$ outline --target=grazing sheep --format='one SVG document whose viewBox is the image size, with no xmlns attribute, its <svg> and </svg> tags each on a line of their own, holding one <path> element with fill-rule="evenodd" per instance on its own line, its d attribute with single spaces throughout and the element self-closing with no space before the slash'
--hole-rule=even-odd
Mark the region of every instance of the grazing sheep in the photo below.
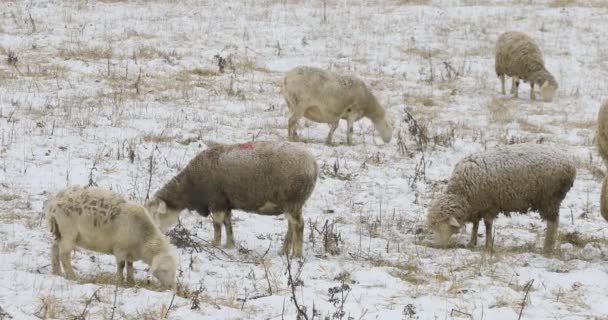
<svg viewBox="0 0 608 320">
<path fill-rule="evenodd" d="M 347 123 L 347 144 L 352 145 L 353 123 L 364 117 L 370 118 L 385 143 L 390 142 L 392 135 L 392 129 L 384 109 L 364 82 L 353 76 L 340 75 L 320 69 L 311 67 L 298 67 L 286 72 L 281 90 L 291 114 L 288 124 L 288 134 L 290 141 L 298 141 L 297 128 L 299 119 L 303 117 L 317 122 L 330 124 L 330 130 L 326 140 L 327 144 L 331 145 L 334 132 L 338 126 L 340 119 L 345 119 Z"/>
<path fill-rule="evenodd" d="M 490 250 L 493 244 L 492 233 L 492 223 L 499 213 L 519 212 L 524 214 L 529 210 L 538 210 L 542 218 L 548 222 L 544 248 L 545 253 L 550 253 L 553 248 L 558 229 L 560 204 L 570 189 L 576 176 L 576 170 L 573 162 L 564 155 L 564 151 L 558 146 L 531 144 L 526 143 L 499 147 L 491 150 L 470 155 L 459 161 L 454 168 L 445 192 L 435 198 L 428 210 L 428 221 L 430 226 L 436 233 L 440 245 L 447 245 L 450 236 L 455 233 L 467 222 L 474 223 L 469 246 L 476 246 L 479 221 L 484 220 L 486 231 L 486 248 Z"/>
<path fill-rule="evenodd" d="M 608 169 L 608 101 L 606 101 L 600 108 L 597 119 L 597 127 L 596 138 L 597 146 L 599 153 Z M 600 211 L 604 219 L 608 221 L 608 174 L 604 179 L 602 183 L 602 187 L 600 199 Z"/>
<path fill-rule="evenodd" d="M 204 216 L 212 215 L 214 230 L 213 245 L 219 245 L 221 241 L 221 229 L 223 224 L 226 232 L 226 247 L 234 247 L 234 241 L 231 220 L 231 210 L 236 209 L 266 215 L 279 215 L 285 213 L 288 221 L 288 229 L 281 252 L 289 255 L 290 248 L 296 256 L 302 256 L 302 248 L 304 221 L 302 215 L 302 208 L 314 189 L 318 174 L 318 166 L 313 156 L 303 148 L 291 143 L 261 142 L 213 146 L 200 153 L 176 176 L 157 192 L 147 206 L 153 214 L 175 216 L 184 209 L 194 210 Z"/>
<path fill-rule="evenodd" d="M 501 34 L 497 40 L 495 56 L 495 70 L 497 75 L 501 81 L 502 94 L 506 94 L 505 89 L 505 75 L 512 77 L 511 93 L 517 98 L 518 94 L 519 81 L 529 82 L 531 87 L 530 92 L 530 99 L 535 101 L 534 85 L 539 85 L 541 94 L 544 101 L 552 101 L 556 91 L 557 91 L 558 85 L 551 73 L 545 68 L 542 54 L 537 44 L 528 36 L 521 32 L 512 31 Z"/>
<path fill-rule="evenodd" d="M 44 205 L 44 211 L 55 239 L 52 249 L 52 273 L 61 275 L 61 263 L 68 279 L 74 279 L 75 275 L 71 263 L 71 252 L 75 247 L 79 247 L 98 252 L 113 254 L 117 261 L 117 277 L 122 283 L 123 279 L 123 270 L 126 264 L 128 282 L 133 282 L 133 261 L 142 260 L 151 266 L 150 271 L 164 286 L 175 288 L 177 260 L 172 251 L 172 247 L 143 207 L 126 201 L 118 194 L 101 188 L 76 186 L 65 189 L 46 201 Z"/>
</svg>

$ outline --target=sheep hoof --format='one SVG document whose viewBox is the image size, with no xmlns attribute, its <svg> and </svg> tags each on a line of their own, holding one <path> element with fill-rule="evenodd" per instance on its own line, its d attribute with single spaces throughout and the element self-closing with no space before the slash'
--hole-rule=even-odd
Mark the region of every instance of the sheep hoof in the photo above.
<svg viewBox="0 0 608 320">
<path fill-rule="evenodd" d="M 225 249 L 231 249 L 235 247 L 235 246 L 234 242 L 227 242 L 224 246 Z"/>
<path fill-rule="evenodd" d="M 220 245 L 220 241 L 218 240 L 213 240 L 211 243 L 212 246 L 215 247 L 219 247 Z"/>
</svg>

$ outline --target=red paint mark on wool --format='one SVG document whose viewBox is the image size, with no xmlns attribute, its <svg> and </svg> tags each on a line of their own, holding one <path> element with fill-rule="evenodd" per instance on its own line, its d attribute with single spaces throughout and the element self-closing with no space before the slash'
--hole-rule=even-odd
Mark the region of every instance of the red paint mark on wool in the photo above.
<svg viewBox="0 0 608 320">
<path fill-rule="evenodd" d="M 254 143 L 243 143 L 245 144 L 240 144 L 238 145 L 239 149 L 254 149 L 255 145 Z"/>
</svg>

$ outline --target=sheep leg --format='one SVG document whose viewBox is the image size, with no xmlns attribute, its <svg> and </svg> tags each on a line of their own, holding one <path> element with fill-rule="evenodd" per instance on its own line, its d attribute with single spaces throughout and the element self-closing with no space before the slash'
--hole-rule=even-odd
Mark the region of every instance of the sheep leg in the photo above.
<svg viewBox="0 0 608 320">
<path fill-rule="evenodd" d="M 514 98 L 518 98 L 518 92 L 519 82 L 519 78 L 517 77 L 512 77 L 512 82 L 511 91 L 511 95 L 512 93 Z"/>
<path fill-rule="evenodd" d="M 279 250 L 278 254 L 281 255 L 287 255 L 289 254 L 289 250 L 291 247 L 293 230 L 293 226 L 288 213 L 287 215 L 288 225 L 288 229 L 284 239 L 284 242 L 281 250 Z"/>
<path fill-rule="evenodd" d="M 503 74 L 504 75 L 500 75 L 499 77 L 501 81 L 501 91 L 504 96 L 506 94 L 505 85 L 505 75 Z"/>
<path fill-rule="evenodd" d="M 223 220 L 224 228 L 225 226 L 226 236 L 226 241 L 225 248 L 233 248 L 235 244 L 234 238 L 233 236 L 233 232 L 231 220 L 231 211 L 227 211 Z"/>
<path fill-rule="evenodd" d="M 473 248 L 473 247 L 477 246 L 479 221 L 475 221 L 477 222 L 473 222 L 473 224 L 470 242 L 469 243 L 469 247 Z"/>
<path fill-rule="evenodd" d="M 536 100 L 534 90 L 534 83 L 532 80 L 530 83 L 530 99 L 532 100 Z"/>
<path fill-rule="evenodd" d="M 127 259 L 126 263 L 127 277 L 127 283 L 131 284 L 134 283 L 134 274 L 133 261 L 128 261 Z"/>
<path fill-rule="evenodd" d="M 353 144 L 352 140 L 353 132 L 354 119 L 353 119 L 349 117 L 347 120 L 347 143 L 348 145 L 352 145 Z"/>
<path fill-rule="evenodd" d="M 117 270 L 116 275 L 119 283 L 124 283 L 123 272 L 125 265 L 125 260 L 119 259 L 121 258 L 116 257 L 117 263 Z"/>
<path fill-rule="evenodd" d="M 290 223 L 293 223 L 292 234 L 291 233 L 292 239 L 292 244 L 291 242 L 292 250 L 292 254 L 297 257 L 302 257 L 303 238 L 304 224 L 304 220 L 303 220 L 301 208 L 290 214 L 292 220 L 289 220 Z"/>
<path fill-rule="evenodd" d="M 332 145 L 333 135 L 339 124 L 339 120 L 334 123 L 330 123 L 330 130 L 326 139 L 326 144 L 328 145 Z"/>
<path fill-rule="evenodd" d="M 548 219 L 547 222 L 547 228 L 544 245 L 544 253 L 549 256 L 552 252 L 555 245 L 556 240 L 558 231 L 559 221 L 559 217 L 557 216 L 554 221 L 552 221 Z"/>
<path fill-rule="evenodd" d="M 60 257 L 59 250 L 59 244 L 56 240 L 52 245 L 51 252 L 51 258 L 52 274 L 59 275 L 61 275 Z"/>
<path fill-rule="evenodd" d="M 494 240 L 493 237 L 493 219 L 491 218 L 484 218 L 484 222 L 486 235 L 486 242 L 485 246 L 486 250 L 493 251 Z"/>
<path fill-rule="evenodd" d="M 289 119 L 288 122 L 288 137 L 289 141 L 295 142 L 299 141 L 297 131 L 298 122 L 301 117 L 301 115 L 296 114 L 292 114 Z"/>
<path fill-rule="evenodd" d="M 72 280 L 76 278 L 76 276 L 73 270 L 71 263 L 71 250 L 74 248 L 65 244 L 61 244 L 59 247 L 60 259 L 67 278 Z"/>
<path fill-rule="evenodd" d="M 224 221 L 225 216 L 225 212 L 213 212 L 212 215 L 213 224 L 214 232 L 214 240 L 212 241 L 212 245 L 215 246 L 219 246 L 221 243 L 221 235 L 222 225 Z"/>
</svg>

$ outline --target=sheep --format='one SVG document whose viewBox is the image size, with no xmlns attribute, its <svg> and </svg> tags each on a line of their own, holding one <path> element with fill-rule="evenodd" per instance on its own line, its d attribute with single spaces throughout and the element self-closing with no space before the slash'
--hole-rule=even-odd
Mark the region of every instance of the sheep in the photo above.
<svg viewBox="0 0 608 320">
<path fill-rule="evenodd" d="M 506 94 L 505 89 L 505 75 L 512 77 L 511 93 L 516 99 L 518 95 L 519 80 L 530 83 L 530 100 L 536 100 L 534 89 L 535 84 L 540 86 L 541 95 L 544 101 L 551 102 L 558 88 L 558 84 L 550 72 L 545 68 L 542 54 L 537 44 L 528 36 L 523 32 L 510 31 L 502 34 L 498 37 L 495 54 L 495 71 L 501 82 L 502 95 Z"/>
<path fill-rule="evenodd" d="M 597 119 L 597 123 L 596 142 L 598 151 L 606 167 L 608 168 L 608 101 L 606 101 L 600 108 Z M 600 200 L 600 212 L 604 219 L 608 221 L 608 175 L 603 179 Z"/>
<path fill-rule="evenodd" d="M 101 188 L 75 186 L 63 190 L 46 200 L 44 206 L 44 211 L 51 230 L 55 238 L 51 251 L 52 274 L 61 275 L 61 263 L 68 279 L 76 279 L 71 263 L 71 252 L 75 247 L 79 247 L 98 252 L 112 254 L 116 257 L 117 265 L 117 279 L 123 283 L 123 270 L 126 264 L 128 284 L 133 282 L 133 261 L 141 260 L 150 265 L 152 274 L 166 287 L 175 288 L 176 278 L 177 259 L 169 242 L 150 217 L 144 207 L 127 201 L 118 194 Z"/>
<path fill-rule="evenodd" d="M 212 213 L 214 233 L 213 245 L 220 246 L 222 225 L 226 233 L 226 248 L 234 247 L 234 240 L 231 221 L 231 213 L 233 209 L 273 216 L 285 213 L 288 221 L 288 229 L 280 254 L 289 254 L 290 249 L 295 256 L 302 256 L 302 248 L 304 221 L 302 215 L 302 208 L 314 189 L 318 174 L 318 166 L 313 156 L 303 148 L 289 142 L 272 142 L 259 141 L 250 143 L 226 145 L 215 145 L 203 151 L 193 158 L 185 168 L 160 189 L 146 205 L 151 214 L 162 216 L 176 216 L 184 209 L 194 210 L 205 217 Z"/>
<path fill-rule="evenodd" d="M 458 162 L 454 167 L 445 192 L 436 197 L 432 202 L 427 213 L 428 224 L 435 232 L 439 246 L 446 246 L 451 235 L 457 232 L 467 222 L 473 222 L 472 234 L 469 246 L 474 247 L 477 243 L 477 233 L 480 219 L 484 220 L 486 235 L 486 248 L 491 250 L 493 245 L 492 232 L 492 223 L 500 212 L 507 214 L 514 212 L 525 213 L 529 210 L 538 210 L 542 219 L 547 221 L 547 228 L 544 246 L 544 253 L 551 254 L 558 230 L 560 204 L 573 184 L 576 174 L 574 162 L 566 156 L 560 147 L 527 143 L 498 147 L 494 149 L 469 155 Z"/>
<path fill-rule="evenodd" d="M 340 119 L 345 119 L 347 123 L 347 144 L 352 145 L 353 123 L 364 117 L 369 118 L 373 123 L 385 143 L 390 142 L 392 135 L 392 127 L 384 109 L 378 102 L 376 98 L 363 81 L 353 76 L 341 75 L 320 69 L 311 67 L 301 66 L 288 71 L 284 78 L 281 90 L 291 114 L 288 123 L 288 137 L 290 141 L 298 141 L 297 127 L 299 119 L 303 117 L 317 122 L 330 124 L 330 130 L 325 143 L 331 146 L 334 133 L 339 124 Z"/>
</svg>

